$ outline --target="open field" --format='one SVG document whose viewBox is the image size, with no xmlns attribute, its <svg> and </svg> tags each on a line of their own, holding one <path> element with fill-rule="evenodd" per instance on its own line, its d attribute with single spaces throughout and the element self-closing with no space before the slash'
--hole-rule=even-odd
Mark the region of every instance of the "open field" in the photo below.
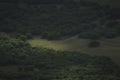
<svg viewBox="0 0 120 80">
<path fill-rule="evenodd" d="M 89 53 L 90 55 L 94 55 L 107 56 L 113 59 L 116 63 L 120 65 L 120 57 L 119 59 L 120 55 L 120 38 L 110 39 L 104 39 L 100 40 L 101 44 L 101 46 L 97 48 L 92 48 L 88 47 L 88 43 L 91 41 L 87 39 L 81 39 L 77 38 L 77 36 L 67 39 L 63 40 L 57 40 L 51 41 L 43 39 L 37 38 L 35 38 L 31 40 L 29 40 L 29 43 L 34 47 L 42 47 L 49 48 L 57 50 L 68 51 L 80 51 L 80 52 L 88 54 Z"/>
</svg>

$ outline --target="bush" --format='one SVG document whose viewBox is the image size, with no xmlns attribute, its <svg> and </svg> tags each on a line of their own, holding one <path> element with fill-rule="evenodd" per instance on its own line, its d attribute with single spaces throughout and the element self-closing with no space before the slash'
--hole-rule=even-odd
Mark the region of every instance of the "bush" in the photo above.
<svg viewBox="0 0 120 80">
<path fill-rule="evenodd" d="M 100 46 L 100 42 L 98 41 L 92 41 L 87 45 L 90 47 L 99 47 Z"/>
<path fill-rule="evenodd" d="M 19 34 L 15 37 L 18 39 L 23 40 L 21 41 L 26 41 L 27 39 L 27 37 L 28 36 Z"/>
<path fill-rule="evenodd" d="M 27 39 L 32 39 L 32 34 L 28 33 L 24 34 L 26 35 Z"/>
</svg>

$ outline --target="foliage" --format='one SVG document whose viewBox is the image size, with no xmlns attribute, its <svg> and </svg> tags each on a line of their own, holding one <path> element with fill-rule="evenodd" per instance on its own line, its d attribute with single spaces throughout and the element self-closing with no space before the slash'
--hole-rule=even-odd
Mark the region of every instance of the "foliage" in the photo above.
<svg viewBox="0 0 120 80">
<path fill-rule="evenodd" d="M 40 37 L 50 39 L 48 40 L 59 39 L 65 37 L 76 35 L 80 35 L 81 39 L 82 38 L 96 39 L 105 37 L 108 38 L 113 38 L 120 35 L 119 30 L 120 30 L 119 23 L 117 23 L 111 22 L 114 24 L 110 25 L 109 24 L 113 19 L 114 15 L 110 12 L 112 11 L 110 7 L 106 6 L 101 6 L 95 3 L 83 2 L 75 0 L 21 0 L 0 0 L 0 16 L 0 32 L 6 32 L 0 34 L 0 79 L 3 80 L 114 80 L 120 80 L 120 68 L 109 58 L 102 56 L 92 56 L 78 52 L 60 51 L 55 51 L 51 49 L 31 47 L 31 45 L 26 42 L 27 40 L 32 38 L 32 35 L 39 35 Z M 100 43 L 96 41 L 90 42 L 90 46 L 95 47 L 99 47 Z M 10 33 L 16 38 L 11 38 L 11 37 L 5 34 L 6 33 Z"/>
<path fill-rule="evenodd" d="M 100 46 L 100 42 L 96 40 L 97 41 L 93 40 L 87 45 L 90 47 L 99 47 Z"/>
<path fill-rule="evenodd" d="M 107 6 L 101 6 L 97 4 L 93 3 L 84 2 L 76 3 L 70 3 L 62 4 L 64 3 L 58 4 L 57 3 L 51 4 L 52 3 L 46 4 L 28 4 L 23 2 L 19 2 L 19 4 L 13 3 L 0 3 L 1 8 L 0 9 L 1 13 L 0 24 L 0 32 L 14 33 L 17 34 L 19 33 L 24 35 L 25 34 L 38 35 L 42 37 L 42 38 L 46 38 L 50 40 L 57 39 L 62 39 L 60 38 L 71 36 L 81 34 L 79 35 L 83 37 L 81 38 L 97 38 L 106 37 L 108 36 L 111 29 L 114 29 L 118 37 L 120 35 L 118 34 L 120 29 L 117 25 L 117 27 L 107 27 L 110 26 L 105 24 L 112 23 L 108 21 L 110 20 L 112 14 L 111 13 L 111 8 Z M 115 36 L 113 32 L 109 34 L 114 36 L 113 37 Z M 116 26 L 116 24 L 115 24 L 111 26 Z M 31 38 L 30 35 L 29 37 Z M 42 0 L 38 0 L 40 1 Z M 98 32 L 100 33 L 97 33 Z M 107 36 L 104 36 L 105 35 Z"/>
<path fill-rule="evenodd" d="M 105 57 L 91 56 L 84 54 L 76 52 L 60 51 L 55 51 L 50 49 L 40 48 L 31 47 L 28 43 L 19 39 L 10 38 L 5 39 L 0 36 L 0 79 L 11 80 L 52 80 L 68 80 L 70 79 L 75 80 L 79 80 L 79 79 L 83 80 L 87 79 L 88 80 L 104 80 L 102 79 L 109 80 L 111 79 L 118 80 L 120 79 L 120 74 L 119 67 L 115 64 L 114 64 L 110 58 Z"/>
</svg>

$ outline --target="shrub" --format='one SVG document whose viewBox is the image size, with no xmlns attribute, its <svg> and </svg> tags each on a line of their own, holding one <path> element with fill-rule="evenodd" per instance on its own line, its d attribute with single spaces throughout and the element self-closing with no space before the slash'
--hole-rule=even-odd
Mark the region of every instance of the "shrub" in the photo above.
<svg viewBox="0 0 120 80">
<path fill-rule="evenodd" d="M 92 41 L 87 45 L 90 47 L 99 47 L 100 46 L 100 42 L 95 40 L 96 41 Z"/>
</svg>

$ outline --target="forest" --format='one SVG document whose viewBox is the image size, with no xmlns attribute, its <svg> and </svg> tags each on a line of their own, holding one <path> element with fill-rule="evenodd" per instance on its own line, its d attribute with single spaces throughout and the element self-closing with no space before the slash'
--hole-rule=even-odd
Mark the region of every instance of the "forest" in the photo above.
<svg viewBox="0 0 120 80">
<path fill-rule="evenodd" d="M 28 42 L 33 39 L 37 37 L 38 38 L 45 39 L 50 41 L 59 40 L 65 40 L 72 37 L 76 36 L 80 39 L 86 39 L 92 41 L 86 46 L 92 48 L 97 48 L 101 46 L 100 39 L 112 39 L 120 37 L 120 21 L 119 8 L 114 8 L 109 5 L 101 5 L 97 3 L 88 1 L 78 0 L 23 0 L 0 0 L 0 80 L 120 80 L 120 66 L 109 57 L 105 56 L 90 55 L 85 53 L 81 51 L 69 51 L 56 50 L 39 46 L 39 47 L 34 46 Z M 120 48 L 118 44 L 117 46 L 118 50 Z"/>
<path fill-rule="evenodd" d="M 13 38 L 12 38 L 7 35 L 3 33 L 1 33 L 0 36 L 0 79 L 3 80 L 86 80 L 84 79 L 91 80 L 119 80 L 120 78 L 120 71 L 119 66 L 118 66 L 109 58 L 102 56 L 92 56 L 85 54 L 77 52 L 61 51 L 57 51 L 50 49 L 42 48 L 32 47 L 25 41 L 21 39 Z"/>
<path fill-rule="evenodd" d="M 101 6 L 96 4 L 88 3 L 85 4 L 81 2 L 82 3 L 76 3 L 58 4 L 50 4 L 38 5 L 32 4 L 20 3 L 17 5 L 14 3 L 0 3 L 1 9 L 0 8 L 1 14 L 0 21 L 0 31 L 3 32 L 12 33 L 10 32 L 17 34 L 24 34 L 37 35 L 43 38 L 46 38 L 50 40 L 61 39 L 64 37 L 67 37 L 77 35 L 79 34 L 79 37 L 82 38 L 100 38 L 102 37 L 113 38 L 120 35 L 119 31 L 120 29 L 118 20 L 115 18 L 119 18 L 115 16 L 119 13 L 113 13 L 112 14 L 113 10 L 110 6 Z"/>
</svg>

